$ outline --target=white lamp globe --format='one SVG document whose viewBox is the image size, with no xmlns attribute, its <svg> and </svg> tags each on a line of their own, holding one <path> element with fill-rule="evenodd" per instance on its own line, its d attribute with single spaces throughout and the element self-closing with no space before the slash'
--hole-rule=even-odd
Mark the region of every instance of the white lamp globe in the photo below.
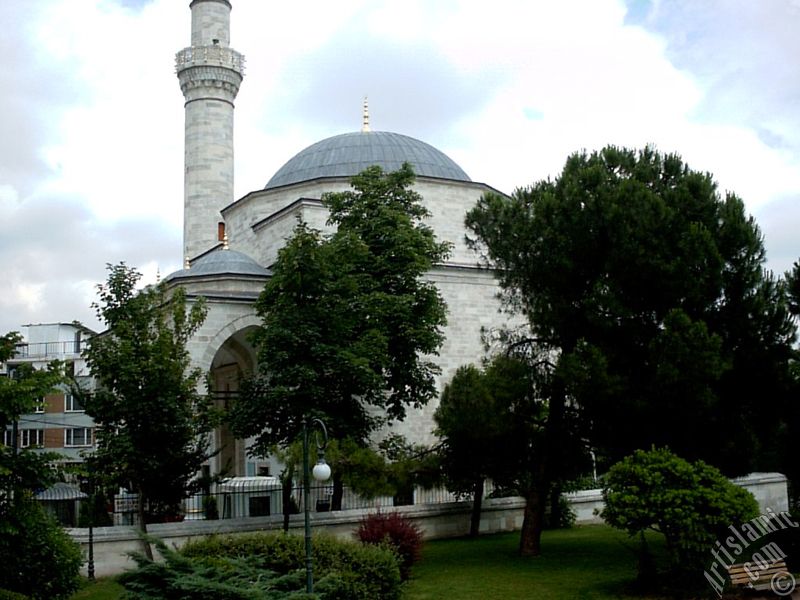
<svg viewBox="0 0 800 600">
<path fill-rule="evenodd" d="M 320 460 L 313 468 L 312 472 L 314 479 L 321 482 L 326 481 L 330 478 L 331 474 L 331 468 L 324 460 Z"/>
</svg>

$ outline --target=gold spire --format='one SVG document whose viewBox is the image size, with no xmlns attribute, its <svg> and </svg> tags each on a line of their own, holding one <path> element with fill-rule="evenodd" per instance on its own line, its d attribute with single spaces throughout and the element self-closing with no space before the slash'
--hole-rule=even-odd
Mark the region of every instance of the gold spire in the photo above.
<svg viewBox="0 0 800 600">
<path fill-rule="evenodd" d="M 362 132 L 370 132 L 369 117 L 368 99 L 365 95 L 363 103 L 363 111 Z"/>
<path fill-rule="evenodd" d="M 157 285 L 159 282 L 160 284 L 161 278 L 160 269 L 157 265 L 156 280 Z"/>
<path fill-rule="evenodd" d="M 184 269 L 190 269 L 191 264 L 190 263 L 190 259 L 188 255 L 186 257 L 185 255 L 184 265 Z"/>
<path fill-rule="evenodd" d="M 223 236 L 223 247 L 222 245 L 223 250 L 229 250 L 228 238 L 227 231 Z"/>
</svg>

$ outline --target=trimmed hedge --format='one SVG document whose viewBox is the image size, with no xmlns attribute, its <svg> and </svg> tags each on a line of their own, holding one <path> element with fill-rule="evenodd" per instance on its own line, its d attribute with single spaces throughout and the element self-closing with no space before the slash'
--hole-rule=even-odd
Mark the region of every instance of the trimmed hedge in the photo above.
<svg viewBox="0 0 800 600">
<path fill-rule="evenodd" d="M 363 545 L 356 542 L 341 540 L 319 533 L 312 540 L 315 582 L 326 577 L 328 585 L 320 593 L 325 600 L 396 600 L 400 598 L 401 580 L 398 559 L 391 549 L 379 546 Z M 211 536 L 202 540 L 188 542 L 180 551 L 183 556 L 204 561 L 208 564 L 224 565 L 230 559 L 256 559 L 264 569 L 283 575 L 305 568 L 304 537 L 279 533 L 254 533 L 231 536 Z"/>
</svg>

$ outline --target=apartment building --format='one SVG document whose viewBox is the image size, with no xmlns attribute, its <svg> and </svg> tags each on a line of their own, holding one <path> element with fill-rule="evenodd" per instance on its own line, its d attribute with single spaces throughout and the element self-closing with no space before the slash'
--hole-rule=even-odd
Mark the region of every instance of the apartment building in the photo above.
<svg viewBox="0 0 800 600">
<path fill-rule="evenodd" d="M 49 452 L 57 452 L 63 456 L 66 463 L 82 462 L 84 454 L 93 450 L 95 446 L 94 422 L 85 412 L 78 399 L 65 386 L 41 398 L 32 413 L 21 415 L 18 424 L 18 447 L 38 449 Z M 18 345 L 14 356 L 0 367 L 0 375 L 13 376 L 14 370 L 23 364 L 29 364 L 38 369 L 44 368 L 53 360 L 63 361 L 67 375 L 75 377 L 79 383 L 87 383 L 90 376 L 85 360 L 81 356 L 81 352 L 94 332 L 78 323 L 50 323 L 46 324 L 31 324 L 23 326 L 24 341 Z M 13 427 L 8 427 L 3 433 L 3 445 L 14 446 Z"/>
</svg>

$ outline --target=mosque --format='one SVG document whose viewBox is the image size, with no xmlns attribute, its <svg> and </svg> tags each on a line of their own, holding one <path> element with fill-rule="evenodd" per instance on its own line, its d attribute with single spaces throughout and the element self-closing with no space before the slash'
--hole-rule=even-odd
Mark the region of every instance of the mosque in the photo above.
<svg viewBox="0 0 800 600">
<path fill-rule="evenodd" d="M 311 145 L 288 160 L 261 188 L 235 201 L 233 195 L 233 128 L 234 102 L 243 79 L 244 57 L 230 47 L 230 0 L 193 0 L 190 4 L 192 24 L 190 46 L 176 53 L 176 71 L 185 100 L 184 268 L 166 277 L 168 287 L 182 286 L 190 299 L 202 296 L 207 299 L 208 317 L 188 346 L 194 365 L 211 374 L 212 392 L 221 399 L 236 393 L 241 375 L 255 371 L 256 357 L 247 334 L 261 323 L 252 306 L 270 276 L 270 268 L 299 218 L 311 227 L 325 231 L 327 213 L 320 200 L 324 192 L 350 190 L 349 179 L 370 165 L 379 165 L 386 171 L 396 170 L 404 161 L 411 163 L 418 177 L 414 186 L 432 215 L 427 222 L 439 239 L 451 242 L 454 248 L 449 258 L 426 275 L 436 284 L 448 307 L 446 338 L 437 361 L 442 371 L 437 384 L 441 390 L 460 365 L 479 362 L 484 354 L 480 329 L 496 327 L 504 322 L 496 297 L 497 283 L 491 274 L 477 268 L 477 256 L 465 246 L 464 215 L 491 186 L 474 182 L 453 160 L 429 144 L 398 133 L 370 130 L 366 103 L 361 131 L 339 134 Z M 269 474 L 270 462 L 247 456 L 247 440 L 236 440 L 224 426 L 216 432 L 214 442 L 221 450 L 210 466 L 212 474 L 224 470 L 231 475 Z M 433 414 L 437 404 L 434 400 L 421 410 L 409 409 L 406 419 L 391 428 L 416 443 L 432 442 Z"/>
</svg>

